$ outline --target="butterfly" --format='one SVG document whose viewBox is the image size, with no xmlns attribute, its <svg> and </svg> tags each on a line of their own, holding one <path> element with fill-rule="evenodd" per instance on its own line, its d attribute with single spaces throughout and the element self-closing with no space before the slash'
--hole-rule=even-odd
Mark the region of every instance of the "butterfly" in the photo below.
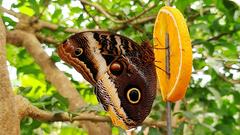
<svg viewBox="0 0 240 135">
<path fill-rule="evenodd" d="M 74 67 L 78 72 L 82 74 L 85 79 L 95 87 L 95 93 L 99 101 L 103 107 L 109 114 L 114 125 L 122 127 L 124 129 L 130 129 L 140 125 L 149 114 L 156 94 L 157 84 L 157 77 L 154 62 L 154 55 L 152 47 L 148 42 L 144 42 L 140 45 L 127 37 L 106 31 L 84 31 L 71 36 L 60 45 L 57 50 L 58 54 L 62 60 Z"/>
</svg>

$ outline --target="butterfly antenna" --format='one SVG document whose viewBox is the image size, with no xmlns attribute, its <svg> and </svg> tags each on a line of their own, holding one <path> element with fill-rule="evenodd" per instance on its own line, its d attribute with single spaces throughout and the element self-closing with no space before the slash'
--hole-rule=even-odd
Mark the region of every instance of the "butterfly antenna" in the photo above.
<svg viewBox="0 0 240 135">
<path fill-rule="evenodd" d="M 153 40 L 155 41 L 156 39 L 157 43 L 158 44 L 153 45 L 156 46 L 161 45 L 162 47 L 162 45 L 158 38 L 156 37 L 155 36 Z"/>
<path fill-rule="evenodd" d="M 157 42 L 157 44 L 154 44 L 154 49 L 158 50 L 162 50 L 169 49 L 169 46 L 160 48 L 156 47 L 157 46 L 159 45 L 162 46 L 161 42 L 157 39 L 159 38 L 155 38 Z"/>
<path fill-rule="evenodd" d="M 167 74 L 169 77 L 170 75 L 170 73 L 156 65 L 155 66 L 155 67 L 161 70 Z"/>
<path fill-rule="evenodd" d="M 153 62 L 158 63 L 163 63 L 160 61 L 156 61 L 156 60 Z"/>
</svg>

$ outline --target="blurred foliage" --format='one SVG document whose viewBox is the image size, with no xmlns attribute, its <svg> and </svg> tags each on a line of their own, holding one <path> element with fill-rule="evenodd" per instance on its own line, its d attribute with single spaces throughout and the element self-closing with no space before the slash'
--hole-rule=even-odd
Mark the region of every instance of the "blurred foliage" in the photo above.
<svg viewBox="0 0 240 135">
<path fill-rule="evenodd" d="M 174 135 L 229 135 L 240 135 L 240 129 L 240 61 L 240 4 L 238 0 L 183 0 L 175 0 L 172 4 L 181 10 L 187 20 L 193 45 L 193 69 L 192 78 L 185 99 L 181 102 L 180 110 L 173 115 L 185 119 L 185 121 L 177 123 L 178 127 L 174 129 Z M 54 31 L 47 29 L 43 29 L 40 31 L 43 35 L 52 37 L 58 41 L 63 41 L 71 34 L 64 32 L 65 28 L 90 29 L 107 29 L 111 31 L 122 25 L 113 22 L 107 18 L 100 12 L 86 5 L 86 9 L 97 21 L 97 25 L 93 20 L 84 10 L 79 1 L 63 0 L 20 0 L 11 3 L 9 0 L 0 0 L 2 6 L 10 5 L 12 10 L 32 16 L 36 16 L 43 20 L 59 25 L 58 30 Z M 68 105 L 67 100 L 57 93 L 55 88 L 51 84 L 45 80 L 45 76 L 38 65 L 34 61 L 24 48 L 7 45 L 7 57 L 11 67 L 11 71 L 12 80 L 15 92 L 22 95 L 30 100 L 32 104 L 42 109 L 57 112 L 67 111 Z M 118 19 L 128 19 L 141 13 L 147 7 L 154 4 L 157 6 L 141 17 L 156 15 L 158 11 L 165 4 L 161 1 L 157 0 L 110 0 L 98 0 L 93 2 L 102 6 L 114 17 Z M 52 134 L 69 135 L 71 134 L 82 135 L 87 133 L 84 129 L 78 128 L 69 123 L 62 122 L 46 123 L 34 120 L 30 118 L 25 118 L 21 123 L 21 134 L 25 135 L 34 134 Z M 126 27 L 115 32 L 129 37 L 140 43 L 143 40 L 152 40 L 152 34 L 154 21 L 151 21 L 136 25 L 128 23 L 123 24 Z M 66 75 L 70 78 L 74 85 L 87 103 L 93 106 L 98 104 L 97 100 L 93 92 L 93 88 L 86 82 L 79 83 L 72 73 L 66 71 Z M 156 120 L 165 120 L 165 104 L 158 95 L 155 101 L 153 107 L 150 117 Z M 43 44 L 45 50 L 58 65 L 68 67 L 60 60 L 56 54 L 54 45 L 48 44 Z M 165 134 L 166 129 L 162 128 L 160 129 L 143 126 L 134 131 L 139 135 L 142 135 L 144 131 L 148 131 L 150 135 L 161 134 Z M 8 29 L 14 29 L 18 19 L 3 13 L 2 17 Z M 112 126 L 112 134 L 126 134 L 119 128 Z"/>
</svg>

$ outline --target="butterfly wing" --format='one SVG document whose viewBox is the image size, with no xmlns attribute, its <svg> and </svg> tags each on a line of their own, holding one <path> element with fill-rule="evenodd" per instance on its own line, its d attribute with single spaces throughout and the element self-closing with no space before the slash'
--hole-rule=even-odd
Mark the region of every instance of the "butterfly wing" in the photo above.
<svg viewBox="0 0 240 135">
<path fill-rule="evenodd" d="M 114 124 L 126 129 L 132 128 L 142 123 L 142 122 L 150 112 L 153 101 L 155 97 L 157 81 L 156 76 L 156 72 L 154 64 L 154 57 L 152 49 L 148 43 L 145 43 L 141 46 L 130 39 L 123 36 L 106 32 L 88 31 L 73 35 L 59 47 L 58 52 L 59 56 L 65 61 L 74 67 L 77 71 L 81 73 L 85 79 L 95 86 L 95 92 L 99 100 L 103 105 L 105 110 L 109 112 L 111 118 Z"/>
</svg>

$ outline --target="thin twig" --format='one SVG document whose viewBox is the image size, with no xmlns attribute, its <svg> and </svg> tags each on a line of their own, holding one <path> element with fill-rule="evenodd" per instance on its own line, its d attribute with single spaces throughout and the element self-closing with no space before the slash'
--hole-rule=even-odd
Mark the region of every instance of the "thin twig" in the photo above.
<svg viewBox="0 0 240 135">
<path fill-rule="evenodd" d="M 171 4 L 170 0 L 167 0 L 167 1 L 166 5 L 169 6 L 171 6 Z"/>
<path fill-rule="evenodd" d="M 225 63 L 224 66 L 225 67 L 228 69 L 231 69 L 236 70 L 240 72 L 240 68 L 239 67 L 237 68 L 231 66 L 234 64 L 229 64 Z M 240 58 L 239 61 L 240 63 Z"/>
<path fill-rule="evenodd" d="M 110 30 L 115 31 L 122 30 L 126 28 L 130 25 L 132 25 L 145 24 L 143 23 L 154 21 L 156 19 L 156 15 L 151 15 L 153 16 L 148 16 L 137 20 L 129 24 L 123 24 L 120 26 L 115 27 Z"/>
<path fill-rule="evenodd" d="M 240 29 L 235 29 L 233 30 L 228 32 L 220 33 L 219 35 L 209 38 L 207 41 L 217 40 L 223 36 L 228 35 L 234 33 L 239 30 L 240 30 Z"/>
<path fill-rule="evenodd" d="M 81 5 L 82 3 L 83 9 L 93 20 L 96 25 L 100 28 L 101 28 L 101 26 L 95 18 L 95 17 L 90 14 L 86 8 L 85 4 L 80 1 Z"/>
<path fill-rule="evenodd" d="M 145 9 L 144 10 L 144 11 L 137 15 L 131 18 L 123 20 L 120 20 L 113 17 L 101 6 L 95 3 L 92 3 L 86 0 L 80 0 L 81 3 L 88 5 L 93 7 L 100 12 L 106 17 L 112 21 L 116 23 L 122 23 L 120 24 L 127 23 L 131 22 L 139 18 L 143 15 L 145 14 L 152 9 L 156 7 L 156 5 L 155 4 Z"/>
<path fill-rule="evenodd" d="M 38 38 L 41 43 L 47 43 L 52 44 L 57 47 L 60 43 L 61 42 L 56 41 L 53 37 L 49 36 L 47 36 L 47 37 L 40 33 L 37 33 L 35 34 L 37 38 Z"/>
<path fill-rule="evenodd" d="M 166 104 L 166 108 L 167 120 L 166 118 L 167 122 L 167 135 L 172 135 L 172 126 L 171 122 L 172 124 L 171 120 L 172 122 L 171 115 L 171 102 L 169 101 L 166 102 L 167 106 Z"/>
<path fill-rule="evenodd" d="M 226 76 L 222 74 L 217 72 L 217 75 L 225 81 L 232 84 L 240 84 L 240 80 L 235 80 L 227 78 Z"/>
<path fill-rule="evenodd" d="M 224 36 L 232 34 L 240 30 L 240 29 L 236 29 L 232 30 L 228 32 L 220 33 L 219 35 L 215 36 L 214 36 L 210 38 L 205 41 L 204 42 L 208 42 L 217 40 Z M 200 41 L 201 42 L 195 41 L 192 42 L 193 47 L 195 45 L 201 44 L 202 42 Z"/>
<path fill-rule="evenodd" d="M 204 9 L 202 13 L 199 12 L 190 16 L 187 17 L 187 21 L 188 20 L 187 22 L 191 22 L 193 21 L 200 16 L 205 14 L 210 13 L 210 9 L 208 8 L 209 9 Z M 192 9 L 190 12 L 194 12 Z"/>
<path fill-rule="evenodd" d="M 132 25 L 133 28 L 142 33 L 146 32 L 138 26 L 136 25 Z"/>
<path fill-rule="evenodd" d="M 34 23 L 38 22 L 38 21 L 42 16 L 44 12 L 45 12 L 48 7 L 49 3 L 50 5 L 51 0 L 45 0 L 47 1 L 43 1 L 45 2 L 44 5 L 43 9 L 38 16 L 34 17 L 34 19 L 32 19 L 30 23 Z"/>
</svg>

